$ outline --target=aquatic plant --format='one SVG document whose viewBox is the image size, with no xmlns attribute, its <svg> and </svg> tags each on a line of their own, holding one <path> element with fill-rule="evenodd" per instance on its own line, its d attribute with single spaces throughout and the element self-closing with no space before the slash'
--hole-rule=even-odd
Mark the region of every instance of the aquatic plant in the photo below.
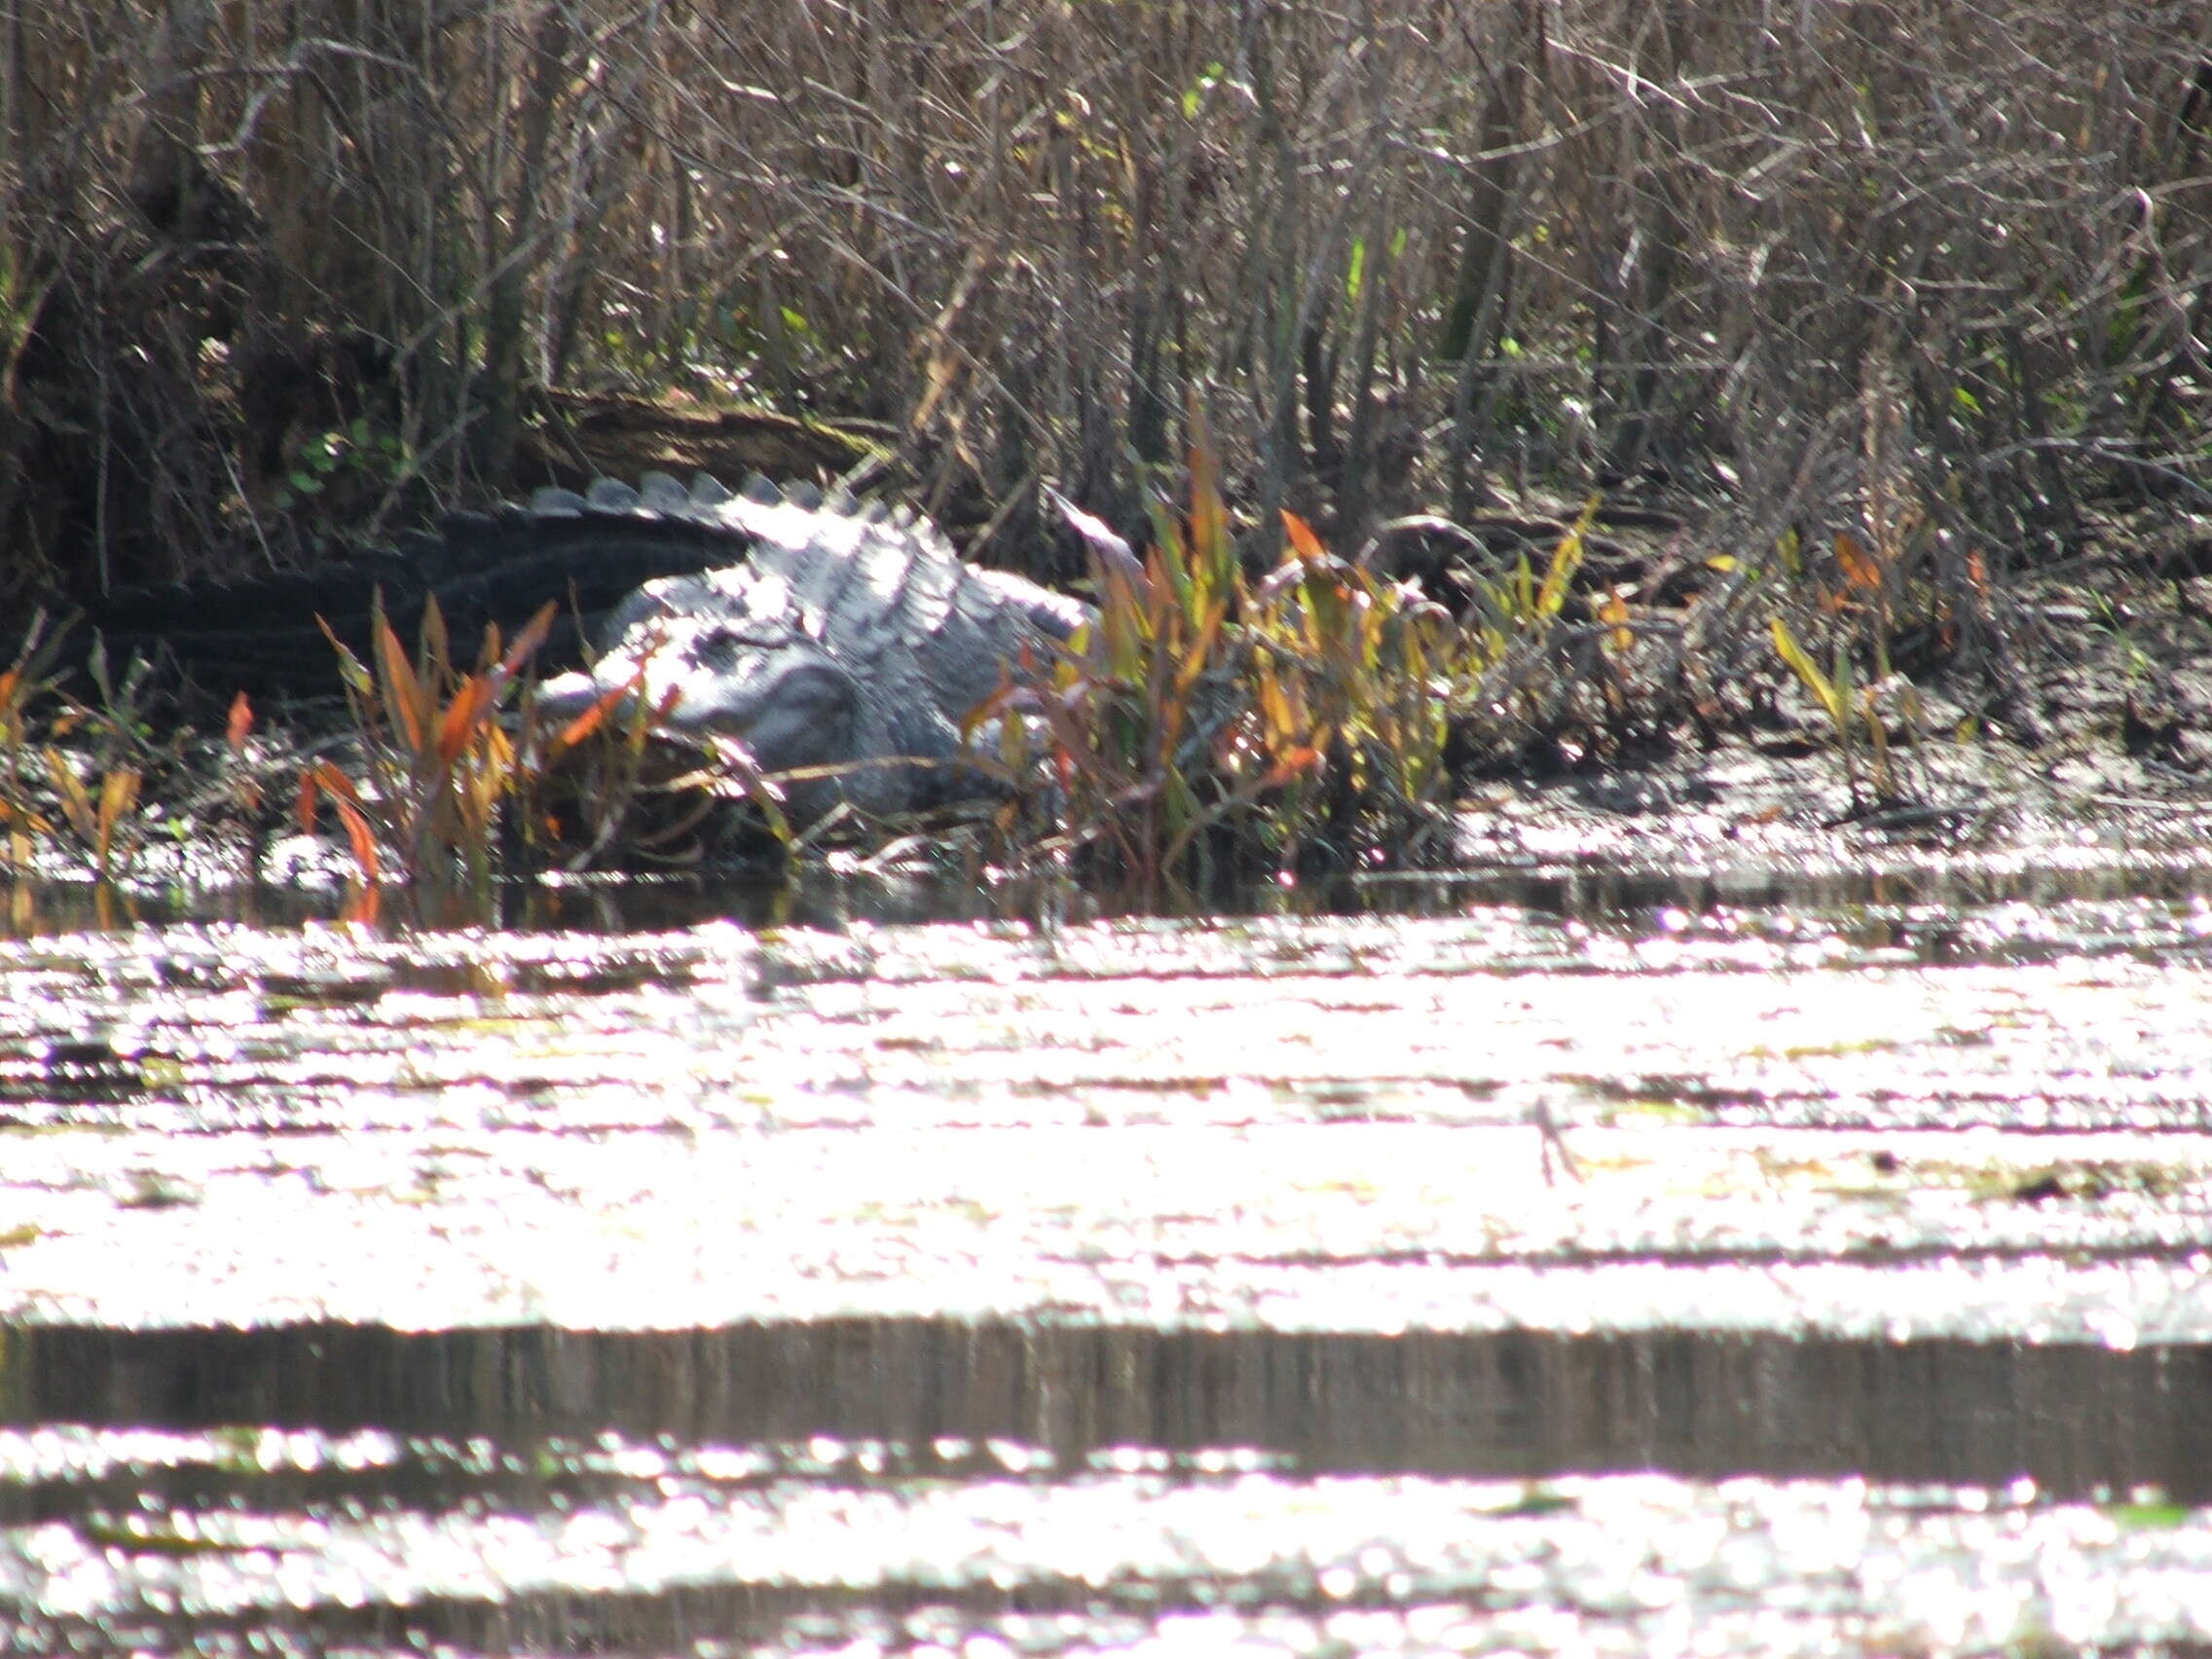
<svg viewBox="0 0 2212 1659">
<path fill-rule="evenodd" d="M 528 670 L 559 611 L 546 603 L 509 642 L 489 626 L 472 669 L 458 667 L 441 611 L 433 599 L 424 609 L 417 650 L 410 656 L 379 604 L 372 612 L 370 664 L 327 628 L 350 708 L 359 777 L 323 756 L 302 768 L 297 804 L 298 821 L 312 833 L 324 801 L 337 816 L 364 893 L 400 880 L 432 899 L 461 894 L 482 900 L 495 876 L 527 872 L 556 861 L 580 868 L 620 836 L 626 848 L 682 832 L 690 816 L 714 809 L 711 795 L 684 793 L 704 777 L 678 778 L 664 788 L 686 800 L 676 825 L 645 826 L 634 811 L 640 796 L 657 792 L 648 776 L 649 738 L 659 713 L 636 698 L 637 679 L 613 686 L 580 713 L 557 725 L 543 716 Z"/>
<path fill-rule="evenodd" d="M 1919 524 L 1918 514 L 1893 514 L 1889 493 L 1875 490 L 1866 507 L 1870 528 L 1863 536 L 1847 528 L 1834 531 L 1824 559 L 1808 559 L 1793 533 L 1777 549 L 1786 581 L 1779 585 L 1767 628 L 1777 656 L 1825 716 L 1855 812 L 1897 801 L 1910 791 L 1897 746 L 1920 736 L 1920 696 L 1895 667 L 1900 650 L 1948 656 L 1958 652 L 1962 620 L 1951 591 L 1964 591 L 1970 608 L 1978 610 L 1986 600 L 1986 578 L 1977 553 L 1956 556 L 1958 582 L 1939 570 L 1916 584 L 1905 579 L 1919 550 L 1908 544 L 1897 520 Z M 1885 711 L 1885 689 L 1898 693 Z M 1899 716 L 1899 729 L 1893 730 L 1890 716 Z"/>
<path fill-rule="evenodd" d="M 36 615 L 11 666 L 0 673 L 0 831 L 4 831 L 7 861 L 11 867 L 21 868 L 30 863 L 36 842 L 54 834 L 54 825 L 32 802 L 29 786 L 34 709 L 51 691 L 56 642 L 48 633 L 46 615 Z"/>
<path fill-rule="evenodd" d="M 1781 615 L 1770 618 L 1770 630 L 1778 655 L 1813 698 L 1827 719 L 1855 811 L 1862 807 L 1860 755 L 1862 743 L 1869 759 L 1866 776 L 1876 801 L 1892 799 L 1898 793 L 1888 734 L 1877 709 L 1873 686 L 1855 686 L 1851 653 L 1840 642 L 1833 650 L 1830 669 L 1823 670 Z"/>
<path fill-rule="evenodd" d="M 364 773 L 357 781 L 327 756 L 311 761 L 301 776 L 298 808 L 303 828 L 313 830 L 320 801 L 328 800 L 341 823 L 362 884 L 375 889 L 391 872 L 436 892 L 459 880 L 467 890 L 482 892 L 495 872 L 495 854 L 505 818 L 534 775 L 522 757 L 532 736 L 530 720 L 511 730 L 499 718 L 524 665 L 542 643 L 558 611 L 550 602 L 504 646 L 497 627 L 488 629 L 474 670 L 456 667 L 442 615 L 433 600 L 424 611 L 418 647 L 412 658 L 378 603 L 371 617 L 372 667 L 331 632 Z"/>
<path fill-rule="evenodd" d="M 90 706 L 60 693 L 57 669 L 60 642 L 43 612 L 35 617 L 12 665 L 0 674 L 0 830 L 5 832 L 6 864 L 18 870 L 29 866 L 40 845 L 71 841 L 103 885 L 125 872 L 142 844 L 137 815 L 148 765 L 163 757 L 151 754 L 151 727 L 141 705 L 149 667 L 134 659 L 119 680 L 112 676 L 104 649 L 95 642 L 85 666 L 99 701 Z M 32 711 L 44 702 L 53 705 L 34 719 Z"/>
<path fill-rule="evenodd" d="M 1259 868 L 1419 863 L 1446 841 L 1451 781 L 1445 759 L 1455 689 L 1473 663 L 1465 634 L 1439 605 L 1329 553 L 1305 520 L 1284 512 L 1285 551 L 1276 567 L 1253 586 L 1240 563 L 1211 449 L 1201 436 L 1190 452 L 1187 510 L 1156 510 L 1153 544 L 1141 567 L 1100 564 L 1093 571 L 1099 616 L 1046 674 L 1030 663 L 972 722 L 1012 712 L 1030 714 L 1042 734 L 1051 830 L 1039 825 L 1034 792 L 1001 813 L 1002 830 L 1072 850 L 1146 903 Z M 1015 776 L 1035 769 L 1024 723 L 1001 721 L 1001 758 Z"/>
</svg>

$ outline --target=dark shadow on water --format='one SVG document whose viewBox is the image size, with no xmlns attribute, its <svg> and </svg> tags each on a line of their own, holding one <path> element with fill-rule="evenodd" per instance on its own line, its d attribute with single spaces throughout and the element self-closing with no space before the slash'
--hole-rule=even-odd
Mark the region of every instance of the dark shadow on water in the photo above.
<svg viewBox="0 0 2212 1659">
<path fill-rule="evenodd" d="M 1939 1342 L 1894 1345 L 1669 1333 L 1584 1339 L 1527 1333 L 1367 1335 L 1230 1333 L 859 1320 L 655 1334 L 609 1334 L 515 1327 L 424 1334 L 343 1326 L 138 1333 L 73 1326 L 5 1331 L 0 1415 L 8 1423 L 192 1428 L 247 1425 L 489 1438 L 508 1449 L 613 1430 L 632 1440 L 737 1446 L 823 1437 L 926 1445 L 937 1437 L 1002 1438 L 1051 1451 L 1059 1471 L 1081 1471 L 1102 1449 L 1260 1449 L 1292 1474 L 1401 1473 L 1517 1478 L 1633 1469 L 1707 1478 L 1749 1475 L 2000 1486 L 2025 1473 L 2046 1495 L 2077 1496 L 2155 1483 L 2181 1502 L 2212 1501 L 2212 1348 L 2044 1346 Z"/>
</svg>

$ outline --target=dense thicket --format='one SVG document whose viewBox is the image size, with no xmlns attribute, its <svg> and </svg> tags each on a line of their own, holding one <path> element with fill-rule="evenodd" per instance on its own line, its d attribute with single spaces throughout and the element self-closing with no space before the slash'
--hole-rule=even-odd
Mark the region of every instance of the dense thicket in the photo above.
<svg viewBox="0 0 2212 1659">
<path fill-rule="evenodd" d="M 364 522 L 507 483 L 535 384 L 677 388 L 891 421 L 918 473 L 968 468 L 1002 498 L 1040 475 L 1111 507 L 1180 455 L 1186 408 L 1202 404 L 1254 524 L 1288 502 L 1351 539 L 1379 514 L 1479 504 L 1487 478 L 1673 479 L 1733 503 L 1715 534 L 1747 547 L 1843 529 L 1945 581 L 1944 549 L 1978 551 L 1977 575 L 2063 538 L 2083 499 L 2119 490 L 2212 501 L 2212 11 L 2196 0 L 9 0 L 0 11 L 0 536 L 8 587 L 94 583 L 267 543 L 303 513 Z"/>
</svg>

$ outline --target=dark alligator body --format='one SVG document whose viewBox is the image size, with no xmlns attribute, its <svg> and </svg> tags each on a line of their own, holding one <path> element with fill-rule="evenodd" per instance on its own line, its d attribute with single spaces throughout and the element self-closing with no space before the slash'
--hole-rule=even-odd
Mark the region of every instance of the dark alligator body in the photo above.
<svg viewBox="0 0 2212 1659">
<path fill-rule="evenodd" d="M 1045 664 L 1091 612 L 1083 603 L 1012 574 L 967 565 L 930 522 L 905 509 L 755 478 L 736 494 L 702 476 L 690 486 L 650 474 L 639 489 L 602 480 L 586 495 L 541 490 L 528 505 L 449 517 L 439 531 L 407 536 L 395 550 L 313 573 L 129 596 L 94 613 L 112 652 L 160 646 L 208 691 L 330 695 L 340 683 L 324 622 L 356 652 L 366 649 L 374 601 L 409 642 L 433 597 L 462 660 L 488 621 L 510 634 L 550 599 L 565 619 L 538 665 L 561 672 L 540 686 L 540 704 L 557 717 L 581 711 L 619 687 L 644 700 L 665 739 L 709 750 L 734 740 L 763 774 L 808 773 L 787 789 L 788 816 L 810 821 L 842 803 L 875 815 L 931 807 L 989 793 L 983 773 L 963 761 L 963 721 L 1013 674 Z"/>
</svg>

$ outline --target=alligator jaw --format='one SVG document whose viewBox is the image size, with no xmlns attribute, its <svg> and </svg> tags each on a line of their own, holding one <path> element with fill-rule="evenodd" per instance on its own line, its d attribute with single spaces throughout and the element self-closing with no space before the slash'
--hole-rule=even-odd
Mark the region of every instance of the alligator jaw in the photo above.
<svg viewBox="0 0 2212 1659">
<path fill-rule="evenodd" d="M 740 656 L 719 675 L 699 675 L 696 660 L 666 646 L 640 663 L 603 661 L 595 672 L 570 672 L 545 682 L 537 693 L 537 710 L 556 727 L 585 715 L 628 680 L 637 685 L 608 712 L 624 722 L 645 712 L 655 742 L 695 753 L 725 754 L 735 744 L 761 776 L 848 764 L 853 756 L 860 694 L 850 675 L 817 651 L 784 651 L 769 655 Z M 811 802 L 822 787 L 801 784 L 795 792 L 795 816 L 813 818 L 834 801 L 816 807 Z"/>
</svg>

